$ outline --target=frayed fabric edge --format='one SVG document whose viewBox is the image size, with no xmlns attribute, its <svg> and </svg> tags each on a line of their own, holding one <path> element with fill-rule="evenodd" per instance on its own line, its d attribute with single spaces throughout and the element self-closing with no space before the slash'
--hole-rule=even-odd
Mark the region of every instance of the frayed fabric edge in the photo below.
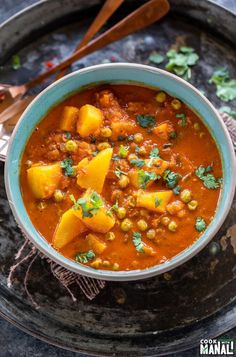
<svg viewBox="0 0 236 357">
<path fill-rule="evenodd" d="M 46 261 L 50 266 L 50 270 L 52 274 L 61 284 L 65 288 L 69 294 L 73 302 L 77 302 L 77 298 L 70 288 L 71 284 L 76 284 L 80 289 L 87 299 L 91 301 L 97 296 L 106 285 L 105 281 L 89 278 L 75 273 L 70 271 L 54 262 L 44 255 L 37 250 L 27 238 L 25 238 L 24 244 L 20 247 L 15 256 L 15 261 L 20 260 L 11 266 L 7 280 L 7 285 L 10 289 L 13 285 L 14 279 L 14 275 L 19 267 L 23 265 L 28 262 L 27 270 L 26 270 L 23 283 L 24 283 L 24 289 L 27 296 L 36 309 L 39 309 L 40 307 L 34 299 L 28 288 L 28 284 L 29 280 L 30 272 L 35 261 L 38 257 Z M 30 250 L 24 256 L 24 254 L 29 248 Z"/>
</svg>

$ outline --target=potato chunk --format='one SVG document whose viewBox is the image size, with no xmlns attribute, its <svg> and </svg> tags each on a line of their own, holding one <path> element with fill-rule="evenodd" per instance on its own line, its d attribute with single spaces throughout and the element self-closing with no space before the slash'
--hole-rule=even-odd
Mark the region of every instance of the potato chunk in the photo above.
<svg viewBox="0 0 236 357">
<path fill-rule="evenodd" d="M 170 190 L 166 191 L 150 192 L 146 192 L 142 190 L 138 190 L 140 191 L 137 191 L 137 207 L 142 207 L 155 212 L 164 213 L 166 212 L 166 207 L 173 195 L 173 192 Z"/>
<path fill-rule="evenodd" d="M 74 209 L 70 209 L 65 212 L 62 215 L 53 237 L 53 246 L 58 249 L 62 248 L 69 243 L 77 236 L 78 236 L 87 230 L 86 226 L 82 223 L 80 219 L 74 215 L 73 210 Z"/>
<path fill-rule="evenodd" d="M 114 120 L 111 125 L 112 133 L 112 137 L 113 139 L 117 139 L 120 136 L 127 136 L 133 132 L 135 126 L 136 125 L 129 121 L 123 121 L 122 120 L 115 122 Z"/>
<path fill-rule="evenodd" d="M 101 193 L 103 188 L 104 182 L 108 172 L 113 152 L 113 148 L 107 148 L 98 153 L 92 160 L 88 162 L 84 158 L 78 165 L 78 170 L 77 183 L 80 187 L 85 188 L 90 188 L 94 190 L 99 193 Z"/>
<path fill-rule="evenodd" d="M 35 198 L 40 199 L 50 198 L 59 185 L 62 177 L 62 170 L 59 162 L 51 165 L 37 165 L 33 166 L 27 170 L 27 175 L 29 186 Z"/>
<path fill-rule="evenodd" d="M 99 254 L 103 253 L 103 252 L 106 248 L 107 247 L 106 243 L 101 241 L 96 235 L 92 234 L 88 234 L 86 238 L 86 240 L 88 243 L 90 247 L 94 252 L 95 254 Z"/>
<path fill-rule="evenodd" d="M 174 130 L 172 126 L 171 125 L 167 123 L 164 123 L 159 125 L 153 129 L 153 133 L 157 135 L 160 139 L 167 140 L 169 137 L 169 133 L 173 131 Z"/>
<path fill-rule="evenodd" d="M 103 114 L 101 110 L 92 105 L 88 104 L 85 104 L 87 105 L 82 106 L 79 111 L 79 118 L 77 122 L 77 131 L 80 135 L 82 138 L 86 137 L 100 129 L 103 123 Z"/>
<path fill-rule="evenodd" d="M 63 109 L 62 115 L 60 120 L 60 124 L 59 126 L 61 130 L 68 131 L 74 131 L 77 120 L 79 116 L 79 109 L 75 107 L 71 106 L 65 106 Z"/>
<path fill-rule="evenodd" d="M 92 231 L 102 233 L 106 233 L 113 227 L 115 223 L 115 219 L 113 215 L 107 213 L 109 206 L 108 208 L 103 199 L 94 190 L 88 189 L 82 197 L 83 209 L 79 206 L 77 210 L 73 210 L 73 213 Z M 98 208 L 94 211 L 96 212 L 90 210 L 94 208 L 94 207 Z M 95 206 L 93 202 L 96 200 L 97 204 Z"/>
</svg>

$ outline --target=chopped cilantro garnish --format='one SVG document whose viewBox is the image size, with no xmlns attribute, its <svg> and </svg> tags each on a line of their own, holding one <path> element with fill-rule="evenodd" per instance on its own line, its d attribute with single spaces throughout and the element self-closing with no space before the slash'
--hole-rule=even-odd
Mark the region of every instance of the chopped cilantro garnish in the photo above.
<svg viewBox="0 0 236 357">
<path fill-rule="evenodd" d="M 206 228 L 206 224 L 203 218 L 201 217 L 197 217 L 196 220 L 195 227 L 198 232 L 201 232 L 205 230 Z"/>
<path fill-rule="evenodd" d="M 121 168 L 117 167 L 116 167 L 115 171 L 115 175 L 119 178 L 120 178 L 122 174 L 125 175 L 127 175 L 127 173 L 119 169 Z"/>
<path fill-rule="evenodd" d="M 144 245 L 142 241 L 142 238 L 141 233 L 137 232 L 134 232 L 133 235 L 133 243 L 136 249 L 139 253 L 145 253 L 144 249 Z"/>
<path fill-rule="evenodd" d="M 205 168 L 203 166 L 199 166 L 195 171 L 196 176 L 201 180 L 206 188 L 211 189 L 216 189 L 221 186 L 222 180 L 221 178 L 216 178 L 213 176 L 215 175 L 208 173 L 212 171 L 212 166 L 209 166 Z"/>
<path fill-rule="evenodd" d="M 11 63 L 12 69 L 17 70 L 21 67 L 21 60 L 19 56 L 20 55 L 13 55 L 11 61 Z"/>
<path fill-rule="evenodd" d="M 193 48 L 184 46 L 180 48 L 179 52 L 178 52 L 174 50 L 173 49 L 168 51 L 166 55 L 169 59 L 169 61 L 166 66 L 165 68 L 168 70 L 173 72 L 185 79 L 188 80 L 191 78 L 191 67 L 196 64 L 199 58 L 199 56 L 195 53 Z"/>
<path fill-rule="evenodd" d="M 159 149 L 156 147 L 152 149 L 149 156 L 151 158 L 158 158 L 159 156 Z"/>
<path fill-rule="evenodd" d="M 72 168 L 73 162 L 73 160 L 71 159 L 63 159 L 65 160 L 61 161 L 61 166 L 64 172 L 65 176 L 73 176 L 75 175 L 75 171 L 73 167 Z"/>
<path fill-rule="evenodd" d="M 114 155 L 112 158 L 113 161 L 119 161 L 120 159 L 121 158 L 117 155 Z"/>
<path fill-rule="evenodd" d="M 75 257 L 75 260 L 80 263 L 84 263 L 84 264 L 91 260 L 95 257 L 95 253 L 91 250 L 88 250 L 90 251 L 79 253 L 77 253 Z"/>
<path fill-rule="evenodd" d="M 155 199 L 155 208 L 156 208 L 161 204 L 162 200 L 157 197 L 159 196 L 156 196 Z"/>
<path fill-rule="evenodd" d="M 109 208 L 106 213 L 108 215 L 112 215 L 112 212 L 115 211 L 116 213 L 119 207 L 118 202 L 118 200 L 116 200 L 116 203 Z"/>
<path fill-rule="evenodd" d="M 179 195 L 180 194 L 181 186 L 177 185 L 179 186 L 177 186 L 173 189 L 173 193 L 176 195 Z"/>
<path fill-rule="evenodd" d="M 147 164 L 147 167 L 151 168 L 153 164 L 154 159 L 159 158 L 159 149 L 156 147 L 152 149 L 149 156 L 150 159 Z"/>
<path fill-rule="evenodd" d="M 222 100 L 227 102 L 228 101 L 236 99 L 236 79 L 230 79 L 228 69 L 224 67 L 223 68 L 219 68 L 215 71 L 209 81 L 209 83 L 212 83 L 216 85 L 216 95 Z"/>
<path fill-rule="evenodd" d="M 171 131 L 169 135 L 170 139 L 176 139 L 177 137 L 177 132 L 176 131 L 172 131 L 172 133 Z"/>
<path fill-rule="evenodd" d="M 140 149 L 139 146 L 136 146 L 135 151 L 136 154 L 138 155 Z"/>
<path fill-rule="evenodd" d="M 124 145 L 120 145 L 119 152 L 118 150 L 118 155 L 121 157 L 126 157 L 128 153 L 128 148 L 123 146 Z"/>
<path fill-rule="evenodd" d="M 71 139 L 71 133 L 69 132 L 65 132 L 65 134 L 64 134 L 66 139 L 68 140 Z"/>
<path fill-rule="evenodd" d="M 138 180 L 140 187 L 145 189 L 147 185 L 150 181 L 154 181 L 159 178 L 161 177 L 154 172 L 150 172 L 142 170 L 139 170 L 138 173 Z"/>
<path fill-rule="evenodd" d="M 99 195 L 94 191 L 93 191 L 90 196 L 90 202 L 92 206 L 92 213 L 95 214 L 96 214 L 99 209 L 103 206 L 103 202 L 100 196 L 101 195 Z"/>
<path fill-rule="evenodd" d="M 145 128 L 151 127 L 155 125 L 156 123 L 156 121 L 154 117 L 150 115 L 145 114 L 143 115 L 137 115 L 136 119 L 138 124 L 142 127 Z"/>
<path fill-rule="evenodd" d="M 184 127 L 186 126 L 187 122 L 186 115 L 183 113 L 178 113 L 180 114 L 176 114 L 176 118 L 180 119 L 181 121 L 181 126 Z"/>
<path fill-rule="evenodd" d="M 231 108 L 228 106 L 224 106 L 220 108 L 219 111 L 221 113 L 225 113 L 229 115 L 233 118 L 236 119 L 236 111 Z"/>
<path fill-rule="evenodd" d="M 150 62 L 157 64 L 161 64 L 164 60 L 164 56 L 160 54 L 155 51 L 153 51 L 150 55 L 148 59 L 149 59 Z"/>
<path fill-rule="evenodd" d="M 166 183 L 167 187 L 171 189 L 173 189 L 177 186 L 178 182 L 181 177 L 181 175 L 170 170 L 165 170 L 164 175 L 163 173 L 163 178 Z"/>
<path fill-rule="evenodd" d="M 74 203 L 73 208 L 74 210 L 78 210 L 80 207 L 82 210 L 82 218 L 87 217 L 91 218 L 94 214 L 96 214 L 99 209 L 103 206 L 103 202 L 100 196 L 94 191 L 95 192 L 92 192 L 89 198 L 81 198 L 76 201 L 75 197 L 72 195 L 69 196 L 72 202 Z"/>
<path fill-rule="evenodd" d="M 145 162 L 145 160 L 141 159 L 134 159 L 130 161 L 130 163 L 138 167 L 140 167 L 144 166 Z"/>
<path fill-rule="evenodd" d="M 211 79 L 210 77 L 209 83 L 220 84 L 228 80 L 229 80 L 229 74 L 228 69 L 224 67 L 221 67 L 217 69 L 213 72 Z"/>
<path fill-rule="evenodd" d="M 92 143 L 96 143 L 97 139 L 92 135 L 91 134 L 89 135 L 90 139 L 91 144 Z"/>
</svg>

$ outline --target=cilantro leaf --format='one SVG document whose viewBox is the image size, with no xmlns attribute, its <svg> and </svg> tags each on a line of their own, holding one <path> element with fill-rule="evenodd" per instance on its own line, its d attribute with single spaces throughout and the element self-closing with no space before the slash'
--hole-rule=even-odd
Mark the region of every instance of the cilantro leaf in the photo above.
<svg viewBox="0 0 236 357">
<path fill-rule="evenodd" d="M 182 46 L 180 49 L 181 52 L 184 53 L 193 53 L 194 52 L 194 48 L 185 46 Z"/>
<path fill-rule="evenodd" d="M 177 132 L 176 131 L 172 131 L 172 133 L 171 131 L 169 135 L 170 139 L 176 139 L 177 137 Z"/>
<path fill-rule="evenodd" d="M 212 171 L 212 166 L 209 166 L 205 168 L 203 166 L 199 166 L 195 171 L 196 176 L 201 180 L 206 188 L 211 189 L 216 189 L 221 186 L 222 180 L 221 178 L 215 178 L 215 175 L 208 173 Z"/>
<path fill-rule="evenodd" d="M 223 67 L 224 68 L 219 68 L 213 72 L 213 74 L 208 83 L 212 83 L 216 85 L 216 95 L 222 100 L 227 102 L 228 101 L 236 99 L 236 79 L 230 79 L 229 74 L 229 72 L 227 68 Z"/>
<path fill-rule="evenodd" d="M 144 249 L 144 245 L 142 241 L 142 238 L 141 233 L 137 232 L 134 232 L 133 235 L 133 240 L 132 240 L 134 245 L 136 249 L 139 253 L 145 253 Z"/>
<path fill-rule="evenodd" d="M 151 158 L 158 158 L 159 156 L 159 149 L 156 147 L 152 149 L 149 156 Z"/>
<path fill-rule="evenodd" d="M 124 145 L 120 145 L 119 152 L 118 150 L 118 155 L 121 157 L 126 157 L 128 153 L 128 148 L 123 146 Z"/>
<path fill-rule="evenodd" d="M 173 193 L 176 195 L 179 195 L 180 194 L 181 186 L 177 185 L 179 186 L 177 186 L 173 189 Z"/>
<path fill-rule="evenodd" d="M 153 116 L 145 114 L 143 115 L 137 115 L 136 120 L 139 125 L 144 128 L 152 127 L 156 124 L 156 120 Z"/>
<path fill-rule="evenodd" d="M 221 113 L 225 113 L 229 115 L 233 118 L 236 119 L 236 111 L 231 108 L 228 106 L 224 106 L 220 108 L 219 111 Z"/>
<path fill-rule="evenodd" d="M 233 79 L 218 85 L 217 86 L 217 90 L 216 95 L 222 100 L 226 102 L 236 99 L 236 80 L 234 79 Z"/>
<path fill-rule="evenodd" d="M 178 75 L 187 80 L 191 78 L 191 67 L 195 65 L 199 59 L 199 56 L 196 54 L 194 49 L 190 47 L 184 46 L 182 46 L 178 52 L 175 50 L 169 50 L 166 55 L 169 59 L 169 61 L 166 66 L 165 68 L 170 71 L 173 72 Z"/>
<path fill-rule="evenodd" d="M 90 211 L 94 214 L 96 214 L 99 209 L 103 206 L 103 202 L 100 196 L 101 195 L 98 195 L 95 191 L 91 193 L 90 198 L 90 202 L 92 206 L 92 209 Z"/>
<path fill-rule="evenodd" d="M 148 59 L 151 62 L 155 64 L 161 64 L 164 60 L 164 56 L 155 51 L 153 51 L 150 55 Z"/>
<path fill-rule="evenodd" d="M 145 160 L 141 159 L 134 159 L 130 161 L 130 163 L 138 167 L 140 167 L 144 166 L 145 162 Z"/>
<path fill-rule="evenodd" d="M 65 134 L 64 135 L 67 140 L 71 139 L 71 133 L 69 132 L 65 132 Z"/>
<path fill-rule="evenodd" d="M 103 202 L 100 196 L 95 192 L 96 191 L 92 192 L 89 198 L 81 198 L 76 201 L 75 197 L 72 195 L 69 196 L 71 200 L 74 204 L 72 208 L 77 211 L 80 207 L 82 210 L 82 216 L 83 218 L 87 217 L 89 218 L 93 217 L 94 213 L 95 215 L 99 209 L 103 206 Z"/>
<path fill-rule="evenodd" d="M 113 161 L 119 161 L 120 159 L 121 158 L 117 155 L 114 155 L 112 158 Z"/>
<path fill-rule="evenodd" d="M 157 197 L 159 196 L 156 196 L 155 199 L 155 208 L 157 208 L 162 202 L 162 200 Z"/>
<path fill-rule="evenodd" d="M 147 164 L 147 167 L 151 168 L 153 165 L 153 163 L 154 159 L 159 158 L 159 149 L 156 147 L 152 149 L 149 156 L 150 159 Z"/>
<path fill-rule="evenodd" d="M 65 176 L 75 176 L 75 171 L 73 167 L 72 168 L 73 162 L 73 160 L 71 159 L 63 159 L 65 160 L 61 161 L 61 168 L 63 169 Z"/>
<path fill-rule="evenodd" d="M 139 146 L 136 146 L 135 151 L 136 155 L 137 153 L 137 156 L 140 150 Z"/>
<path fill-rule="evenodd" d="M 75 260 L 80 263 L 84 263 L 82 264 L 89 263 L 87 262 L 91 260 L 95 257 L 95 253 L 91 250 L 90 250 L 86 252 L 77 253 L 75 257 Z"/>
<path fill-rule="evenodd" d="M 173 189 L 177 186 L 178 182 L 181 177 L 181 175 L 170 170 L 165 170 L 163 176 L 164 181 L 165 181 L 168 188 Z"/>
<path fill-rule="evenodd" d="M 180 119 L 181 121 L 181 126 L 184 127 L 187 125 L 187 119 L 185 114 L 183 113 L 178 113 L 180 114 L 176 114 L 176 118 Z"/>
<path fill-rule="evenodd" d="M 119 169 L 121 168 L 117 167 L 116 167 L 115 171 L 115 175 L 119 178 L 122 176 L 120 175 L 127 175 L 127 173 Z"/>
<path fill-rule="evenodd" d="M 213 73 L 211 78 L 209 79 L 209 83 L 220 84 L 226 81 L 227 80 L 229 80 L 229 73 L 227 68 L 223 67 L 216 69 Z"/>
<path fill-rule="evenodd" d="M 196 220 L 195 227 L 198 232 L 201 232 L 205 230 L 206 228 L 206 224 L 203 218 L 201 217 L 197 217 Z"/>
<path fill-rule="evenodd" d="M 11 61 L 11 65 L 12 69 L 17 70 L 21 67 L 21 60 L 19 56 L 20 55 L 13 55 Z"/>
<path fill-rule="evenodd" d="M 108 215 L 112 215 L 112 213 L 113 211 L 117 212 L 119 207 L 118 202 L 118 200 L 116 200 L 116 203 L 109 208 L 106 213 Z"/>
<path fill-rule="evenodd" d="M 147 185 L 150 181 L 154 181 L 159 178 L 161 177 L 154 172 L 150 172 L 142 170 L 139 170 L 138 173 L 138 179 L 139 185 L 140 187 L 145 189 Z"/>
</svg>

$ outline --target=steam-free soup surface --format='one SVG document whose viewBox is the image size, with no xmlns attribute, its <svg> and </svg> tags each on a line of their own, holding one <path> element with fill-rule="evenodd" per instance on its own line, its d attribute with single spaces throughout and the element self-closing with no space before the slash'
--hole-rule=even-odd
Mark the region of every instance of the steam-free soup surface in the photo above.
<svg viewBox="0 0 236 357">
<path fill-rule="evenodd" d="M 120 270 L 142 269 L 165 262 L 192 244 L 207 228 L 214 216 L 222 184 L 222 173 L 220 157 L 215 143 L 209 132 L 197 115 L 182 102 L 161 91 L 130 85 L 109 85 L 91 88 L 72 96 L 52 109 L 33 132 L 26 146 L 22 160 L 20 180 L 24 203 L 31 221 L 39 232 L 64 256 L 97 269 Z"/>
</svg>

